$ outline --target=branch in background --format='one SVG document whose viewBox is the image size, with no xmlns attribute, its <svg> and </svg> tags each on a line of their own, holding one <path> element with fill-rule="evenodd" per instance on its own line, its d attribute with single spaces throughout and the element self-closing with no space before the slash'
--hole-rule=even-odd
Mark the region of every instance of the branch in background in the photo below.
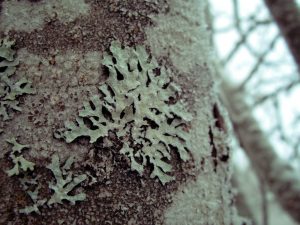
<svg viewBox="0 0 300 225">
<path fill-rule="evenodd" d="M 297 65 L 299 70 L 300 66 L 300 37 L 300 10 L 295 0 L 264 0 L 271 14 L 278 25 L 287 43 Z"/>
<path fill-rule="evenodd" d="M 276 43 L 280 36 L 281 35 L 276 35 L 270 43 L 268 47 L 258 58 L 256 63 L 250 72 L 240 86 L 240 90 L 241 88 L 242 90 L 249 81 L 256 73 L 259 69 L 265 60 L 267 56 L 272 50 L 275 46 Z"/>
<path fill-rule="evenodd" d="M 293 88 L 297 87 L 300 83 L 298 80 L 291 80 L 289 83 L 278 88 L 270 93 L 265 94 L 258 97 L 256 97 L 256 101 L 254 102 L 253 107 L 255 107 L 259 105 L 264 103 L 265 101 L 270 100 L 271 100 L 278 97 L 278 95 L 282 94 L 283 92 L 287 92 L 292 90 Z"/>
<path fill-rule="evenodd" d="M 240 48 L 240 47 L 246 43 L 247 39 L 252 32 L 257 28 L 257 26 L 256 24 L 252 26 L 245 32 L 244 33 L 240 33 L 240 40 L 236 43 L 234 47 L 230 52 L 223 62 L 224 66 L 225 65 L 234 57 L 236 53 Z"/>
<path fill-rule="evenodd" d="M 241 28 L 240 21 L 241 23 L 241 19 L 239 13 L 239 1 L 237 0 L 232 0 L 233 8 L 233 18 L 234 16 L 233 20 L 235 25 L 235 27 L 240 34 L 242 34 L 243 33 Z"/>
<path fill-rule="evenodd" d="M 224 81 L 221 86 L 222 95 L 223 101 L 229 113 L 233 126 L 234 131 L 239 140 L 240 144 L 251 161 L 253 167 L 260 180 L 264 180 L 270 190 L 274 193 L 282 207 L 298 222 L 300 222 L 300 180 L 298 174 L 296 174 L 292 167 L 280 159 L 274 151 L 273 147 L 255 119 L 252 114 L 252 109 L 245 101 L 244 94 L 241 89 L 234 88 Z"/>
<path fill-rule="evenodd" d="M 235 45 L 235 46 L 230 52 L 222 63 L 225 65 L 234 57 L 236 53 L 240 48 L 241 46 L 245 46 L 251 54 L 257 57 L 257 53 L 253 51 L 252 47 L 247 43 L 247 40 L 251 34 L 252 33 L 260 26 L 262 26 L 269 25 L 272 21 L 269 19 L 262 20 L 257 18 L 256 13 L 249 16 L 247 19 L 251 24 L 246 30 L 246 31 L 243 30 L 241 24 L 243 21 L 239 13 L 239 1 L 237 0 L 232 0 L 233 10 L 233 22 L 234 26 L 230 28 L 235 28 L 238 33 L 239 33 L 240 39 Z"/>
</svg>

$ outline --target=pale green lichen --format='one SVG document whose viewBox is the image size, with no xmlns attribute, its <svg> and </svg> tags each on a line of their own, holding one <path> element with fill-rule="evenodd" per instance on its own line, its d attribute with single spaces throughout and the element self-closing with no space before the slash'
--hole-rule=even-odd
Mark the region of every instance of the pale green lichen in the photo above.
<svg viewBox="0 0 300 225">
<path fill-rule="evenodd" d="M 45 198 L 41 199 L 40 200 L 39 194 L 39 190 L 41 187 L 39 183 L 37 181 L 38 177 L 32 178 L 34 179 L 29 179 L 25 177 L 25 178 L 20 179 L 23 189 L 29 196 L 33 204 L 29 206 L 27 206 L 19 210 L 20 213 L 29 214 L 33 212 L 40 213 L 39 208 L 41 206 L 45 204 L 47 200 Z M 34 189 L 33 190 L 33 191 L 30 190 Z"/>
<path fill-rule="evenodd" d="M 40 214 L 39 208 L 46 203 L 50 206 L 55 203 L 63 204 L 63 200 L 70 201 L 74 205 L 76 201 L 83 201 L 86 197 L 85 193 L 81 193 L 74 195 L 68 195 L 72 190 L 88 177 L 84 175 L 73 176 L 71 171 L 69 171 L 72 165 L 73 161 L 72 157 L 68 158 L 63 167 L 60 169 L 60 161 L 58 155 L 54 153 L 51 163 L 46 167 L 51 170 L 54 176 L 56 181 L 48 183 L 50 190 L 51 188 L 54 192 L 50 198 L 41 198 L 39 195 L 39 189 L 41 188 L 41 184 L 38 181 L 40 175 L 37 175 L 34 179 L 27 176 L 29 174 L 25 174 L 24 173 L 25 177 L 19 179 L 22 185 L 24 191 L 27 193 L 31 200 L 32 204 L 21 209 L 19 209 L 19 213 L 28 214 L 35 212 Z M 13 138 L 9 143 L 14 143 L 13 152 L 21 153 L 23 149 L 28 147 L 27 145 L 23 145 L 19 144 Z M 7 172 L 9 176 L 15 175 L 19 175 L 19 170 L 15 167 Z M 25 167 L 19 166 L 25 171 L 27 171 L 26 167 L 33 171 L 34 164 L 27 161 Z"/>
<path fill-rule="evenodd" d="M 21 108 L 19 106 L 19 102 L 17 98 L 22 95 L 27 94 L 34 94 L 35 92 L 33 88 L 31 87 L 31 83 L 25 78 L 21 78 L 20 80 L 14 81 L 11 76 L 14 75 L 16 70 L 16 66 L 20 63 L 15 58 L 15 50 L 12 49 L 13 42 L 6 39 L 0 39 L 0 115 L 4 121 L 9 120 L 10 118 L 10 111 L 13 110 L 17 111 L 21 111 Z"/>
<path fill-rule="evenodd" d="M 151 178 L 157 178 L 164 184 L 175 179 L 168 173 L 172 171 L 172 167 L 170 162 L 172 149 L 176 149 L 181 159 L 185 161 L 189 159 L 188 149 L 189 139 L 188 133 L 181 127 L 191 120 L 191 115 L 185 110 L 182 102 L 170 103 L 170 98 L 179 94 L 181 90 L 170 78 L 170 72 L 165 67 L 160 68 L 156 60 L 150 57 L 143 46 L 138 46 L 134 48 L 127 47 L 123 48 L 119 42 L 113 41 L 110 48 L 111 54 L 105 54 L 102 63 L 105 67 L 109 69 L 109 76 L 105 83 L 98 87 L 103 96 L 101 99 L 98 95 L 91 97 L 89 102 L 84 102 L 84 106 L 75 122 L 69 122 L 65 123 L 65 130 L 56 136 L 62 136 L 69 143 L 82 136 L 89 137 L 91 143 L 96 142 L 99 138 L 108 136 L 109 131 L 115 132 L 119 139 L 123 140 L 123 146 L 120 152 L 129 157 L 132 169 L 142 175 L 148 163 L 153 166 L 153 170 L 151 174 Z"/>
<path fill-rule="evenodd" d="M 6 171 L 8 175 L 8 176 L 19 175 L 21 171 L 25 172 L 29 170 L 33 171 L 34 169 L 35 164 L 25 159 L 22 155 L 22 151 L 27 148 L 29 148 L 29 146 L 27 145 L 23 145 L 18 143 L 15 138 L 11 138 L 13 139 L 5 140 L 12 145 L 13 145 L 12 150 L 10 154 L 10 159 L 11 157 L 13 164 L 14 162 L 14 167 L 11 169 Z"/>
<path fill-rule="evenodd" d="M 83 201 L 86 197 L 85 193 L 81 193 L 74 195 L 69 195 L 69 194 L 73 189 L 87 178 L 88 177 L 84 174 L 73 177 L 72 172 L 69 171 L 72 164 L 74 160 L 73 157 L 68 158 L 63 167 L 61 169 L 60 166 L 60 162 L 59 158 L 57 154 L 52 155 L 52 159 L 51 163 L 46 168 L 50 169 L 55 177 L 56 181 L 55 183 L 49 183 L 49 188 L 53 190 L 54 192 L 50 199 L 48 200 L 47 204 L 50 206 L 55 203 L 63 204 L 62 203 L 62 201 L 65 200 L 69 201 L 74 205 L 76 201 Z"/>
<path fill-rule="evenodd" d="M 16 138 L 12 138 L 7 140 L 6 141 L 12 145 L 13 145 L 12 150 L 10 154 L 10 158 L 11 158 L 15 166 L 11 169 L 6 171 L 9 177 L 10 176 L 18 175 L 22 172 L 23 176 L 27 174 L 24 172 L 33 171 L 34 169 L 35 164 L 27 160 L 21 155 L 23 150 L 28 148 L 31 146 L 27 145 L 24 145 L 17 142 Z M 24 178 L 20 178 L 21 183 L 23 187 L 23 190 L 28 194 L 31 199 L 33 203 L 33 205 L 29 206 L 27 206 L 19 210 L 20 213 L 23 213 L 28 214 L 34 212 L 40 213 L 38 207 L 42 205 L 46 202 L 46 199 L 38 199 L 38 191 L 40 187 L 37 183 L 37 178 L 33 179 L 29 179 L 25 176 Z M 31 190 L 32 186 L 36 186 L 36 187 L 32 192 Z"/>
</svg>

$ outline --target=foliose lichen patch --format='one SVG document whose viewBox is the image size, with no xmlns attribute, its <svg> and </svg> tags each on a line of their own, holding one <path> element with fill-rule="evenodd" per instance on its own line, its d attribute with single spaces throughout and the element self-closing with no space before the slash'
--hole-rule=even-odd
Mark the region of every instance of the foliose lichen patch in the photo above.
<svg viewBox="0 0 300 225">
<path fill-rule="evenodd" d="M 83 192 L 76 194 L 69 193 L 75 190 L 73 189 L 86 179 L 87 179 L 87 175 L 83 174 L 79 175 L 74 175 L 70 169 L 74 161 L 74 157 L 69 157 L 66 161 L 63 166 L 61 166 L 59 157 L 56 153 L 52 156 L 52 160 L 50 164 L 45 167 L 50 170 L 54 176 L 55 182 L 51 179 L 44 184 L 40 179 L 42 175 L 36 170 L 34 174 L 29 172 L 34 170 L 35 164 L 27 160 L 23 157 L 22 152 L 24 149 L 29 148 L 29 145 L 23 145 L 18 143 L 15 138 L 6 141 L 13 145 L 10 157 L 14 163 L 14 167 L 6 171 L 8 176 L 16 176 L 21 184 L 23 190 L 29 198 L 31 202 L 30 204 L 18 209 L 18 212 L 23 214 L 40 213 L 40 207 L 46 204 L 51 207 L 55 204 L 63 204 L 63 200 L 69 201 L 73 206 L 78 201 L 84 201 L 87 195 Z M 41 196 L 39 192 L 43 185 L 44 186 L 54 191 L 49 197 L 50 192 L 43 196 Z"/>
<path fill-rule="evenodd" d="M 21 181 L 22 188 L 27 194 L 29 196 L 32 203 L 33 204 L 31 204 L 20 209 L 19 212 L 23 214 L 29 214 L 35 212 L 39 214 L 40 212 L 39 207 L 40 207 L 46 203 L 47 199 L 43 198 L 41 198 L 39 191 L 41 189 L 41 185 L 39 182 L 39 176 L 37 176 L 31 179 L 27 178 L 29 177 L 20 178 L 20 183 Z"/>
<path fill-rule="evenodd" d="M 11 77 L 15 74 L 16 66 L 20 63 L 15 58 L 15 50 L 12 49 L 14 42 L 6 39 L 0 39 L 0 115 L 1 119 L 5 121 L 11 119 L 11 111 L 13 110 L 17 111 L 21 111 L 19 104 L 18 97 L 27 94 L 34 94 L 35 90 L 31 86 L 31 82 L 24 78 L 16 80 Z"/>
<path fill-rule="evenodd" d="M 99 86 L 99 90 L 102 94 L 102 98 L 98 95 L 92 96 L 89 102 L 83 102 L 83 108 L 74 122 L 65 122 L 65 128 L 58 133 L 56 137 L 63 137 L 68 143 L 72 142 L 79 137 L 89 137 L 90 143 L 94 143 L 101 138 L 107 137 L 110 132 L 115 132 L 117 136 L 123 143 L 120 153 L 125 155 L 131 160 L 131 169 L 142 175 L 147 165 L 151 165 L 152 169 L 151 178 L 157 178 L 164 184 L 176 178 L 169 173 L 173 170 L 170 163 L 171 157 L 170 152 L 174 150 L 178 153 L 181 160 L 186 161 L 189 159 L 188 147 L 189 143 L 189 136 L 186 127 L 187 123 L 191 121 L 192 117 L 184 108 L 183 102 L 174 100 L 181 92 L 180 88 L 171 80 L 170 71 L 163 67 L 161 69 L 156 60 L 149 55 L 143 46 L 137 46 L 136 48 L 122 47 L 119 42 L 113 41 L 110 48 L 110 54 L 106 53 L 103 58 L 102 63 L 109 71 L 109 76 L 105 83 Z"/>
<path fill-rule="evenodd" d="M 12 145 L 13 145 L 12 150 L 9 156 L 14 164 L 13 168 L 10 169 L 6 171 L 9 177 L 10 176 L 19 175 L 21 171 L 22 172 L 25 172 L 29 170 L 33 171 L 35 165 L 34 163 L 27 160 L 23 157 L 22 152 L 25 149 L 30 147 L 27 145 L 23 145 L 17 142 L 18 141 L 14 138 L 13 138 L 6 141 Z"/>
<path fill-rule="evenodd" d="M 54 191 L 54 193 L 48 201 L 47 204 L 50 206 L 55 203 L 63 204 L 62 203 L 64 202 L 61 201 L 65 200 L 69 201 L 73 205 L 78 201 L 83 201 L 86 197 L 85 193 L 81 193 L 73 195 L 69 195 L 69 194 L 73 189 L 87 178 L 88 177 L 84 174 L 76 176 L 75 175 L 74 177 L 71 171 L 69 171 L 73 163 L 74 159 L 73 157 L 68 158 L 64 165 L 61 169 L 60 167 L 60 162 L 59 158 L 57 154 L 52 155 L 52 159 L 51 163 L 46 168 L 50 169 L 55 177 L 56 181 L 55 183 L 50 183 L 48 187 Z"/>
</svg>

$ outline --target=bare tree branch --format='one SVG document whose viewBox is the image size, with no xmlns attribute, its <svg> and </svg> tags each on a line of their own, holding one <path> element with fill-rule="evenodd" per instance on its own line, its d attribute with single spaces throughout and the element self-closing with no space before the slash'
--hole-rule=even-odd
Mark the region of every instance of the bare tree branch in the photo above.
<svg viewBox="0 0 300 225">
<path fill-rule="evenodd" d="M 300 38 L 299 40 L 300 34 L 300 10 L 295 0 L 264 0 L 269 9 L 269 10 L 281 31 L 288 45 L 296 63 L 299 70 L 300 64 Z"/>
<path fill-rule="evenodd" d="M 256 73 L 259 69 L 265 60 L 267 56 L 275 46 L 276 43 L 280 36 L 281 35 L 276 35 L 270 43 L 268 48 L 259 56 L 256 63 L 250 72 L 247 77 L 242 83 L 240 86 L 240 87 L 242 90 L 249 81 Z"/>
<path fill-rule="evenodd" d="M 261 129 L 258 123 L 251 113 L 252 111 L 250 106 L 244 101 L 244 94 L 240 89 L 232 87 L 224 81 L 221 87 L 223 100 L 231 118 L 234 131 L 237 136 L 241 146 L 250 159 L 254 169 L 262 181 L 263 179 L 270 189 L 275 195 L 282 206 L 296 221 L 300 222 L 300 181 L 299 177 L 295 172 L 292 167 L 280 159 L 273 149 L 273 147 L 264 133 Z"/>
<path fill-rule="evenodd" d="M 262 20 L 264 21 L 258 20 L 254 20 L 254 18 L 251 25 L 246 31 L 242 31 L 242 29 L 238 26 L 236 26 L 236 28 L 240 35 L 240 40 L 236 43 L 234 47 L 227 56 L 223 62 L 223 64 L 226 64 L 235 56 L 237 51 L 239 50 L 242 45 L 246 46 L 249 51 L 250 52 L 254 55 L 257 55 L 256 53 L 254 54 L 253 49 L 248 45 L 247 40 L 251 34 L 253 32 L 260 26 L 265 25 L 269 25 L 271 21 L 267 20 Z"/>
<path fill-rule="evenodd" d="M 299 85 L 299 81 L 295 81 L 293 80 L 291 81 L 285 85 L 276 89 L 275 91 L 272 91 L 272 93 L 269 93 L 257 96 L 255 101 L 253 105 L 253 108 L 264 103 L 265 103 L 265 101 L 274 99 L 275 98 L 279 95 L 283 93 L 283 92 L 287 92 L 296 87 Z"/>
</svg>

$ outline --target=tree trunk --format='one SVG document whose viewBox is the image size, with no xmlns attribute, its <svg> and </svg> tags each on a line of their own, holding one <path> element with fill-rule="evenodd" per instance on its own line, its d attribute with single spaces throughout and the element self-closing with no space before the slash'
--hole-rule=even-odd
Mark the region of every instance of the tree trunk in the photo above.
<svg viewBox="0 0 300 225">
<path fill-rule="evenodd" d="M 9 101 L 13 93 L 18 93 L 15 102 L 22 108 L 21 113 L 8 107 L 9 119 L 4 121 L 1 117 L 1 147 L 0 198 L 0 224 L 173 224 L 221 224 L 242 224 L 235 215 L 231 201 L 232 196 L 229 181 L 229 149 L 227 145 L 227 132 L 214 89 L 214 81 L 210 67 L 211 63 L 209 38 L 204 15 L 205 1 L 160 0 L 154 1 L 136 1 L 90 0 L 26 1 L 9 0 L 1 2 L 0 35 L 15 41 L 14 47 L 17 51 L 15 62 L 20 61 L 14 74 L 8 78 L 15 81 L 26 78 L 26 86 L 31 84 L 35 90 L 26 94 L 22 84 L 19 88 L 25 93 L 12 92 L 15 86 L 10 86 L 1 92 L 1 103 Z M 10 170 L 16 163 L 21 167 L 20 157 L 34 164 L 34 169 L 28 166 Z M 9 64 L 1 68 L 1 72 L 6 73 L 12 62 L 1 55 L 1 61 Z M 163 101 L 160 94 L 172 90 L 174 95 Z M 130 76 L 138 73 L 146 75 L 135 80 Z M 150 131 L 158 136 L 146 138 Z M 122 112 L 115 109 L 127 105 Z M 28 146 L 19 147 L 14 141 Z M 139 95 L 132 95 L 140 89 Z M 142 79 L 145 83 L 142 89 Z"/>
</svg>

